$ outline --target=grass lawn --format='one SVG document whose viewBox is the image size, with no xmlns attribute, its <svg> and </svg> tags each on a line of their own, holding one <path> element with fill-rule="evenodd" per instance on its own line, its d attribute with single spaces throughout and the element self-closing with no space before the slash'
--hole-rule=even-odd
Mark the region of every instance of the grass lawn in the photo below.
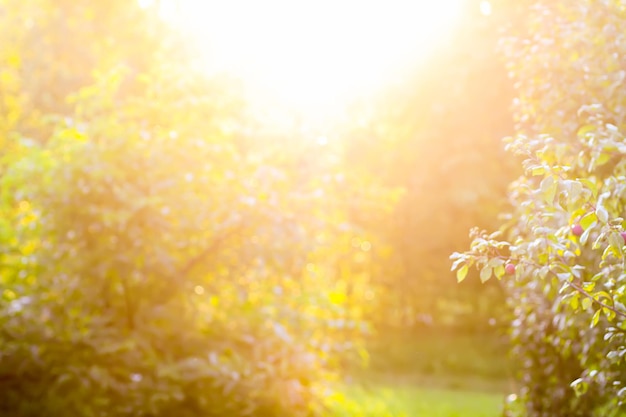
<svg viewBox="0 0 626 417">
<path fill-rule="evenodd" d="M 373 339 L 368 347 L 371 355 L 370 367 L 366 369 L 361 368 L 349 369 L 345 383 L 331 399 L 329 417 L 500 417 L 503 408 L 505 396 L 514 390 L 509 381 L 510 365 L 506 357 L 506 350 L 498 335 L 464 333 L 425 329 L 409 332 L 404 328 L 397 331 L 385 331 L 384 336 Z"/>
<path fill-rule="evenodd" d="M 410 385 L 380 385 L 367 388 L 356 386 L 348 386 L 333 399 L 331 408 L 333 417 L 494 417 L 498 417 L 502 409 L 504 395 L 500 393 L 478 392 L 440 388 L 427 388 Z"/>
</svg>

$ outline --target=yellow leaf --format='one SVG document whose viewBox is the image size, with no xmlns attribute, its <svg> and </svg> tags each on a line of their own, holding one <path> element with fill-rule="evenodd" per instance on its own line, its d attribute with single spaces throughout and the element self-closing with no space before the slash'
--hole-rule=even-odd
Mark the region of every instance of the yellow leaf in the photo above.
<svg viewBox="0 0 626 417">
<path fill-rule="evenodd" d="M 469 269 L 468 265 L 466 264 L 461 267 L 461 268 L 457 270 L 457 274 L 456 274 L 458 283 L 459 282 L 462 282 L 466 277 L 468 273 Z"/>
</svg>

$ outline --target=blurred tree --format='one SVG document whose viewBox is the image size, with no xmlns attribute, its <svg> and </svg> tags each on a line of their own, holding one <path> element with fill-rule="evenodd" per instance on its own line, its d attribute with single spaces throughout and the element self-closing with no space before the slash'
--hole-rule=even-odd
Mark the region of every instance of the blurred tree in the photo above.
<svg viewBox="0 0 626 417">
<path fill-rule="evenodd" d="M 496 215 L 505 205 L 504 196 L 508 182 L 518 174 L 516 161 L 505 154 L 501 139 L 511 131 L 513 123 L 510 107 L 513 96 L 513 90 L 504 65 L 497 53 L 499 35 L 504 23 L 518 12 L 515 2 L 492 2 L 492 12 L 489 16 L 481 15 L 478 1 L 468 1 L 457 28 L 451 35 L 439 40 L 439 48 L 415 74 L 414 79 L 386 93 L 374 106 L 369 105 L 358 109 L 364 124 L 351 132 L 350 163 L 381 178 L 386 184 L 403 187 L 406 191 L 392 216 L 374 225 L 384 234 L 394 251 L 380 280 L 387 288 L 387 315 L 379 317 L 381 324 L 411 325 L 421 322 L 454 325 L 467 329 L 486 327 L 489 318 L 501 318 L 504 301 L 500 287 L 496 284 L 481 287 L 474 284 L 454 285 L 447 258 L 451 250 L 458 250 L 468 243 L 467 230 L 473 223 L 485 226 L 497 224 Z"/>
<path fill-rule="evenodd" d="M 326 393 L 339 365 L 337 352 L 352 351 L 366 357 L 357 345 L 368 324 L 362 319 L 374 308 L 370 248 L 378 246 L 376 234 L 368 232 L 354 218 L 355 207 L 362 216 L 378 217 L 394 201 L 394 192 L 366 184 L 342 165 L 344 151 L 339 143 L 323 147 L 306 141 L 289 146 L 261 137 L 255 142 L 254 126 L 233 84 L 224 79 L 208 80 L 194 70 L 179 40 L 165 29 L 150 10 L 142 11 L 134 1 L 94 2 L 90 1 L 2 0 L 0 8 L 0 77 L 3 108 L 0 138 L 3 153 L 0 186 L 0 296 L 0 340 L 3 360 L 0 365 L 0 413 L 15 416 L 61 415 L 66 416 L 103 415 L 130 416 L 323 415 Z"/>
<path fill-rule="evenodd" d="M 3 48 L 0 56 L 3 72 L 2 78 L 7 85 L 1 90 L 4 95 L 13 94 L 15 100 L 9 99 L 17 107 L 7 116 L 17 123 L 16 116 L 21 115 L 18 123 L 23 133 L 36 140 L 42 140 L 51 133 L 40 125 L 45 122 L 44 116 L 52 114 L 62 115 L 73 110 L 67 99 L 68 95 L 91 83 L 95 73 L 108 70 L 113 66 L 123 66 L 135 74 L 143 72 L 156 63 L 168 59 L 174 62 L 184 58 L 186 49 L 182 40 L 166 30 L 165 24 L 140 8 L 137 2 L 125 0 L 95 2 L 86 0 L 64 1 L 28 0 L 23 1 L 3 0 L 0 4 L 1 34 L 3 41 Z M 122 89 L 129 93 L 141 88 L 141 84 L 133 82 L 130 77 Z"/>
</svg>

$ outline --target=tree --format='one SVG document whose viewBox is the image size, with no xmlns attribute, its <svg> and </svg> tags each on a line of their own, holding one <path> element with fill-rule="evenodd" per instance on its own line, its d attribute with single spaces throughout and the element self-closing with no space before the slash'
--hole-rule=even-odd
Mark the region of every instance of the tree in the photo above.
<svg viewBox="0 0 626 417">
<path fill-rule="evenodd" d="M 509 104 L 514 96 L 505 66 L 497 53 L 498 30 L 514 13 L 514 6 L 505 2 L 495 4 L 492 16 L 481 16 L 478 1 L 466 1 L 458 24 L 450 34 L 436 40 L 438 48 L 415 71 L 412 77 L 385 91 L 372 103 L 366 103 L 355 112 L 355 119 L 364 119 L 363 126 L 352 127 L 349 133 L 350 165 L 381 178 L 384 183 L 404 190 L 393 215 L 374 224 L 385 238 L 392 255 L 379 260 L 385 267 L 379 278 L 384 287 L 388 314 L 379 318 L 382 325 L 414 326 L 421 318 L 430 316 L 433 322 L 442 326 L 456 325 L 458 329 L 487 328 L 488 319 L 499 317 L 499 305 L 503 297 L 498 285 L 479 286 L 469 282 L 459 287 L 443 278 L 449 275 L 448 254 L 467 245 L 466 230 L 476 223 L 484 227 L 496 227 L 498 213 L 504 206 L 507 184 L 518 174 L 517 161 L 503 152 L 500 140 L 514 126 Z"/>
<path fill-rule="evenodd" d="M 5 102 L 16 108 L 6 114 L 0 135 L 3 153 L 0 184 L 0 282 L 1 290 L 0 321 L 3 362 L 0 366 L 0 412 L 16 416 L 63 415 L 129 416 L 322 415 L 339 363 L 338 351 L 359 355 L 359 338 L 368 329 L 363 317 L 372 306 L 368 248 L 378 242 L 350 216 L 354 204 L 393 200 L 386 188 L 374 193 L 351 192 L 355 175 L 342 169 L 342 150 L 336 146 L 320 147 L 309 143 L 288 147 L 245 138 L 254 124 L 232 83 L 208 79 L 194 71 L 185 55 L 172 53 L 175 36 L 167 33 L 148 11 L 141 11 L 133 1 L 67 2 L 65 9 L 45 0 L 17 1 L 0 2 L 2 26 L 13 35 L 0 38 L 2 57 L 2 78 L 12 89 L 1 89 Z M 52 39 L 53 52 L 34 54 L 39 43 Z M 74 61 L 63 55 L 76 46 Z"/>
<path fill-rule="evenodd" d="M 626 12 L 618 1 L 543 2 L 531 8 L 523 21 L 503 42 L 503 50 L 518 93 L 515 102 L 516 136 L 507 140 L 507 149 L 524 158 L 525 174 L 511 184 L 509 195 L 511 208 L 501 229 L 493 234 L 473 229 L 470 250 L 453 255 L 457 278 L 463 280 L 471 267 L 478 268 L 482 282 L 494 277 L 504 280 L 513 317 L 511 332 L 516 360 L 519 365 L 519 413 L 530 416 L 567 416 L 614 415 L 624 408 L 626 396 L 626 306 L 625 239 L 623 214 L 626 188 L 623 181 L 626 171 L 624 138 L 626 97 L 620 88 L 624 75 L 621 57 L 626 44 L 619 30 L 626 22 Z"/>
</svg>

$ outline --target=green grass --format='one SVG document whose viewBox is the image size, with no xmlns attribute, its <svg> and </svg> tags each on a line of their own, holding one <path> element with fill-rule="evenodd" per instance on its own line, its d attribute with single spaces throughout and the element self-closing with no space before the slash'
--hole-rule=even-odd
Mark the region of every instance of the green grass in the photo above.
<svg viewBox="0 0 626 417">
<path fill-rule="evenodd" d="M 346 369 L 345 378 L 354 383 L 346 383 L 339 388 L 339 393 L 330 398 L 330 417 L 500 417 L 505 396 L 514 390 L 510 384 L 511 366 L 506 356 L 506 347 L 498 334 L 477 334 L 449 329 L 386 329 L 369 340 L 368 347 L 371 359 L 369 367 L 365 369 L 357 367 Z"/>
<path fill-rule="evenodd" d="M 336 417 L 498 417 L 502 409 L 504 395 L 499 393 L 475 392 L 463 390 L 427 388 L 409 385 L 400 386 L 386 385 L 367 388 L 355 386 L 346 386 L 344 390 L 333 398 L 331 404 L 331 416 Z"/>
</svg>

